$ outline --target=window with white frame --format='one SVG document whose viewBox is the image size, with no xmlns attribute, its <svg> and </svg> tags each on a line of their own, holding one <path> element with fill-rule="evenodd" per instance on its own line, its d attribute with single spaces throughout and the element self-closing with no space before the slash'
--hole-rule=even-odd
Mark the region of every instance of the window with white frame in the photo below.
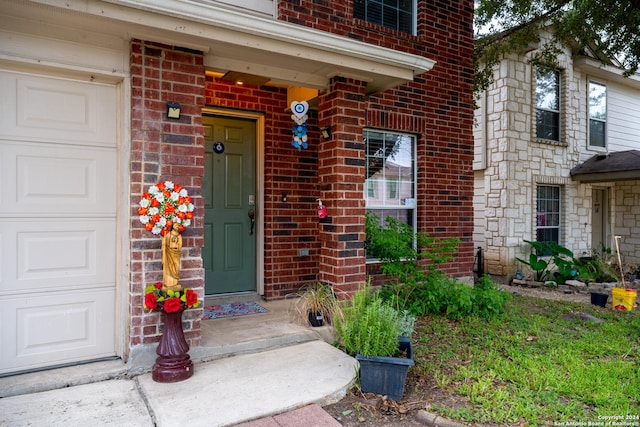
<svg viewBox="0 0 640 427">
<path fill-rule="evenodd" d="M 545 71 L 537 70 L 536 79 L 535 95 L 536 99 L 536 138 L 555 141 L 560 141 L 560 73 L 557 71 Z"/>
<path fill-rule="evenodd" d="M 366 210 L 378 216 L 382 224 L 388 217 L 392 217 L 400 222 L 406 223 L 415 229 L 416 201 L 415 195 L 416 181 L 415 148 L 415 136 L 401 133 L 364 129 L 363 134 L 363 139 L 366 145 L 366 175 L 365 192 Z"/>
<path fill-rule="evenodd" d="M 605 85 L 591 81 L 589 83 L 589 104 L 588 108 L 589 112 L 589 145 L 592 147 L 606 147 L 606 131 L 607 109 L 607 89 Z"/>
<path fill-rule="evenodd" d="M 415 34 L 415 27 L 414 22 L 415 20 L 416 0 L 354 0 L 354 17 L 360 19 L 389 28 L 411 34 Z"/>
<path fill-rule="evenodd" d="M 554 242 L 559 244 L 560 236 L 560 222 L 561 216 L 560 208 L 561 204 L 560 195 L 560 186 L 538 185 L 536 196 L 536 242 Z"/>
</svg>

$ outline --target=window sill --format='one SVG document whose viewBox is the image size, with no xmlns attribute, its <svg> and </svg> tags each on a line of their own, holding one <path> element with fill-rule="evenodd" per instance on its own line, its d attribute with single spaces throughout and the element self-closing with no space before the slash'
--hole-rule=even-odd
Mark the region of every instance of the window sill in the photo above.
<svg viewBox="0 0 640 427">
<path fill-rule="evenodd" d="M 543 139 L 535 138 L 532 141 L 540 144 L 556 146 L 563 147 L 568 147 L 568 143 L 563 141 L 559 141 Z"/>
</svg>

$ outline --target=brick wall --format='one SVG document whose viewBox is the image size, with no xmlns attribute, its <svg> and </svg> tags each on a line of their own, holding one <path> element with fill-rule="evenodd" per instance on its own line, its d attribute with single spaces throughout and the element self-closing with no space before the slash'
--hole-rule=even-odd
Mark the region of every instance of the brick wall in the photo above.
<svg viewBox="0 0 640 427">
<path fill-rule="evenodd" d="M 202 297 L 204 284 L 201 251 L 203 244 L 203 217 L 201 187 L 203 172 L 204 141 L 201 117 L 201 110 L 204 103 L 204 76 L 203 55 L 199 52 L 133 39 L 130 50 L 132 115 L 131 120 L 131 157 L 130 161 L 131 179 L 131 222 L 130 313 L 131 317 L 130 342 L 132 346 L 159 341 L 162 325 L 159 313 L 143 311 L 143 295 L 146 284 L 162 281 L 161 238 L 145 230 L 138 218 L 137 209 L 142 193 L 159 181 L 170 180 L 183 186 L 190 194 L 196 207 L 192 224 L 183 233 L 183 246 L 181 263 L 180 284 L 192 288 Z M 185 311 L 183 318 L 185 336 L 192 346 L 200 345 L 200 323 L 202 308 Z M 166 118 L 166 102 L 179 102 L 181 109 L 181 116 L 179 120 Z"/>
<path fill-rule="evenodd" d="M 276 299 L 298 290 L 301 286 L 315 283 L 318 278 L 318 258 L 320 254 L 318 234 L 317 200 L 320 196 L 318 176 L 318 146 L 320 138 L 316 112 L 310 111 L 308 123 L 309 148 L 298 151 L 291 145 L 293 120 L 288 110 L 286 89 L 266 86 L 260 88 L 249 85 L 240 86 L 207 76 L 206 81 L 206 104 L 213 106 L 262 112 L 265 116 L 264 205 L 264 269 L 265 299 Z M 309 256 L 299 256 L 299 249 L 309 249 Z M 282 192 L 287 193 L 287 202 L 282 201 Z"/>
<path fill-rule="evenodd" d="M 413 36 L 391 30 L 353 18 L 352 1 L 328 0 L 320 4 L 311 0 L 280 0 L 278 4 L 278 18 L 294 24 L 303 25 L 362 41 L 434 59 L 438 62 L 431 71 L 415 77 L 414 81 L 383 93 L 365 98 L 362 108 L 366 111 L 364 126 L 415 133 L 418 137 L 418 224 L 420 229 L 436 236 L 457 236 L 463 240 L 457 260 L 445 267 L 450 274 L 464 276 L 471 275 L 473 260 L 473 211 L 472 207 L 473 189 L 472 163 L 473 159 L 473 101 L 472 97 L 473 83 L 473 4 L 472 0 L 456 1 L 423 1 L 418 3 L 417 35 Z"/>
<path fill-rule="evenodd" d="M 319 98 L 319 121 L 322 126 L 331 126 L 332 138 L 321 143 L 318 156 L 319 160 L 318 169 L 321 185 L 322 200 L 327 209 L 328 216 L 320 221 L 320 251 L 319 279 L 324 283 L 331 283 L 338 294 L 350 295 L 366 280 L 364 244 L 365 236 L 365 210 L 364 193 L 365 171 L 365 151 L 362 136 L 362 130 L 365 120 L 365 94 L 366 84 L 361 81 L 337 76 L 331 79 L 328 90 Z"/>
</svg>

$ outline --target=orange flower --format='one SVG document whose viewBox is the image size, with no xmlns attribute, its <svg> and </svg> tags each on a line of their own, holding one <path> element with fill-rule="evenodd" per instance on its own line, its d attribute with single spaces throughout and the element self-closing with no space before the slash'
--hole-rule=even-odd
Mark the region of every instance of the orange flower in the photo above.
<svg viewBox="0 0 640 427">
<path fill-rule="evenodd" d="M 146 215 L 148 211 L 149 210 L 145 207 L 139 207 L 138 210 L 138 214 L 141 215 Z"/>
<path fill-rule="evenodd" d="M 164 191 L 166 187 L 164 182 L 160 182 L 156 185 L 160 191 Z"/>
</svg>

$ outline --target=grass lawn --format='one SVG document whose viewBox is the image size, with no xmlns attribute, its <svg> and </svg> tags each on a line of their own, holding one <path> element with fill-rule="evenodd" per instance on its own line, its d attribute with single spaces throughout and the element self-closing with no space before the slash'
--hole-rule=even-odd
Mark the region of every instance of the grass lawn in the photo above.
<svg viewBox="0 0 640 427">
<path fill-rule="evenodd" d="M 435 378 L 440 389 L 466 397 L 468 403 L 465 408 L 453 409 L 434 407 L 430 408 L 454 419 L 481 423 L 543 425 L 606 423 L 606 417 L 618 416 L 629 425 L 640 426 L 640 311 L 619 312 L 588 305 L 515 296 L 509 300 L 504 314 L 490 321 L 471 317 L 454 322 L 438 315 L 419 318 L 414 339 L 415 368 L 423 375 Z M 601 323 L 584 319 L 585 314 L 601 319 Z"/>
</svg>

